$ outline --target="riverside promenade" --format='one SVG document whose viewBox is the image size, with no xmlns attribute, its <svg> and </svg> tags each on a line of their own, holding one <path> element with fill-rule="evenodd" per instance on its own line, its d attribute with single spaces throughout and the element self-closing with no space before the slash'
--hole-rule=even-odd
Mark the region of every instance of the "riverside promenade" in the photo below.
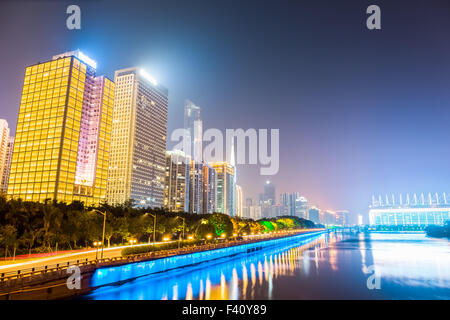
<svg viewBox="0 0 450 320">
<path fill-rule="evenodd" d="M 112 268 L 137 262 L 142 262 L 167 258 L 175 256 L 179 256 L 232 247 L 248 245 L 254 243 L 263 242 L 270 243 L 270 240 L 274 240 L 282 238 L 294 237 L 303 234 L 313 234 L 324 231 L 324 229 L 302 229 L 274 233 L 272 234 L 250 235 L 239 241 L 231 240 L 224 241 L 217 243 L 193 246 L 177 249 L 152 252 L 127 256 L 123 256 L 119 255 L 106 257 L 102 259 L 92 259 L 86 258 L 49 265 L 29 266 L 32 268 L 22 269 L 6 273 L 0 273 L 0 300 L 19 299 L 63 299 L 84 294 L 100 286 L 92 283 L 92 277 L 100 268 Z M 80 289 L 69 289 L 67 285 L 67 280 L 72 274 L 74 268 L 78 268 L 81 275 L 81 285 Z M 132 280 L 130 278 L 116 283 Z"/>
</svg>

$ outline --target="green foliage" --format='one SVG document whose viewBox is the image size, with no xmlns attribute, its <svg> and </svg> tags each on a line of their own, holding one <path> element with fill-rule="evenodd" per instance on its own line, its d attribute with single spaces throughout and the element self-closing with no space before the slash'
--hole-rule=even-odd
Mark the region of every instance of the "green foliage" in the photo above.
<svg viewBox="0 0 450 320">
<path fill-rule="evenodd" d="M 227 235 L 231 235 L 233 232 L 233 224 L 231 220 L 230 216 L 220 213 L 212 213 L 208 218 L 209 224 L 211 224 L 214 228 L 215 233 L 218 237 L 219 236 L 224 233 Z"/>
<path fill-rule="evenodd" d="M 8 200 L 0 194 L 0 256 L 11 256 L 16 249 L 16 255 L 46 252 L 53 252 L 57 247 L 59 251 L 91 247 L 94 241 L 101 241 L 102 236 L 103 216 L 91 209 L 107 212 L 106 218 L 105 241 L 106 246 L 125 244 L 132 238 L 140 242 L 160 241 L 165 233 L 176 239 L 184 233 L 186 238 L 191 234 L 197 239 L 205 239 L 209 233 L 215 238 L 225 233 L 227 237 L 232 237 L 234 233 L 241 235 L 282 229 L 303 228 L 315 227 L 313 222 L 295 217 L 279 217 L 275 219 L 264 219 L 257 222 L 250 219 L 244 219 L 237 217 L 231 217 L 223 213 L 205 214 L 173 213 L 160 208 L 134 208 L 131 201 L 115 206 L 104 204 L 97 207 L 87 207 L 81 202 L 74 202 L 70 204 L 52 201 L 47 201 L 43 203 L 18 200 Z M 156 231 L 154 227 L 154 214 L 156 218 Z M 157 239 L 152 239 L 154 231 Z"/>
</svg>

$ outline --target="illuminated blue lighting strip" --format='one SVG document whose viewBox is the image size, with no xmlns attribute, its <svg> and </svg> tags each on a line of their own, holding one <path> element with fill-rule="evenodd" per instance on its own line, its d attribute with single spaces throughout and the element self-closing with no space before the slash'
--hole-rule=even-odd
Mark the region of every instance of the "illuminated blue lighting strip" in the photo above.
<svg viewBox="0 0 450 320">
<path fill-rule="evenodd" d="M 279 239 L 269 240 L 248 244 L 193 253 L 163 258 L 142 262 L 137 262 L 115 267 L 106 267 L 97 269 L 91 279 L 91 286 L 94 287 L 117 283 L 118 282 L 130 280 L 135 278 L 169 270 L 188 266 L 221 258 L 228 257 L 243 253 L 249 253 L 266 248 L 283 245 L 288 243 L 293 244 L 294 241 L 315 237 L 327 231 L 318 231 Z"/>
</svg>

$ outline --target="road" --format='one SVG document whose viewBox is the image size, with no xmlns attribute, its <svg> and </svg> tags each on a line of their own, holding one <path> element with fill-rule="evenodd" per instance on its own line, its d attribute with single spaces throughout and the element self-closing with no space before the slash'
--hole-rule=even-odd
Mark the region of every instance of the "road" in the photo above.
<svg viewBox="0 0 450 320">
<path fill-rule="evenodd" d="M 97 253 L 100 260 L 101 254 L 101 248 L 98 248 L 98 253 L 96 249 L 92 249 L 84 251 L 79 251 L 72 253 L 68 253 L 60 255 L 29 260 L 23 262 L 19 262 L 12 264 L 4 265 L 0 266 L 0 273 L 7 273 L 19 270 L 29 269 L 34 267 L 35 268 L 59 264 L 67 264 L 67 262 L 73 262 L 77 260 L 86 260 L 84 259 L 95 260 Z M 108 258 L 116 257 L 120 256 L 123 248 L 134 246 L 138 246 L 149 245 L 146 243 L 142 244 L 128 245 L 123 246 L 108 248 L 104 248 L 103 257 Z M 162 242 L 156 242 L 157 245 Z"/>
</svg>

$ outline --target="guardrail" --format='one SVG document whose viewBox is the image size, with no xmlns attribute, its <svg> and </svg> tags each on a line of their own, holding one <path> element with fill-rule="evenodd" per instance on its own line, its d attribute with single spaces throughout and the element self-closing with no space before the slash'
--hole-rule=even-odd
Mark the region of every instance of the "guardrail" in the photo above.
<svg viewBox="0 0 450 320">
<path fill-rule="evenodd" d="M 227 247 L 238 245 L 246 244 L 289 236 L 315 230 L 323 230 L 321 229 L 303 229 L 305 230 L 289 232 L 273 235 L 255 235 L 253 239 L 239 240 L 229 240 L 213 244 L 198 245 L 181 248 L 166 250 L 147 252 L 149 253 L 136 254 L 125 256 L 121 256 L 99 259 L 80 259 L 56 264 L 30 268 L 0 273 L 0 286 L 11 280 L 21 279 L 37 275 L 43 275 L 66 270 L 72 266 L 82 267 L 87 266 L 95 266 L 96 268 L 104 266 L 121 264 L 135 262 L 144 260 L 155 259 L 177 255 L 187 254 L 201 251 L 205 251 Z"/>
</svg>

